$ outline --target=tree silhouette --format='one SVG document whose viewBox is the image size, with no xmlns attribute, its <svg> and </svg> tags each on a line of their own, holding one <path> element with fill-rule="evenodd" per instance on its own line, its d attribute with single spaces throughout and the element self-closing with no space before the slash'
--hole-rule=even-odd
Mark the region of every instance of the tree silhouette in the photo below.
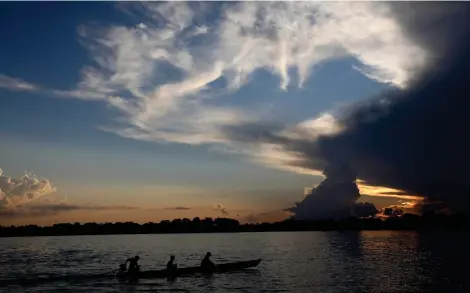
<svg viewBox="0 0 470 293">
<path fill-rule="evenodd" d="M 291 219 L 275 223 L 247 224 L 240 224 L 237 220 L 228 218 L 207 218 L 201 219 L 197 217 L 192 220 L 186 218 L 182 219 L 164 220 L 158 223 L 151 222 L 143 224 L 128 222 L 105 223 L 101 224 L 97 223 L 61 223 L 46 227 L 42 227 L 35 225 L 0 227 L 0 237 L 19 236 L 42 236 L 65 235 L 126 234 L 180 233 L 204 233 L 227 232 L 252 232 L 275 231 L 299 231 L 362 230 L 424 230 L 435 229 L 458 230 L 466 230 L 470 223 L 470 216 L 457 214 L 450 216 L 428 212 L 421 216 L 413 214 L 407 214 L 389 217 L 384 219 L 378 218 L 359 218 L 353 217 L 339 220 L 299 221 Z"/>
</svg>

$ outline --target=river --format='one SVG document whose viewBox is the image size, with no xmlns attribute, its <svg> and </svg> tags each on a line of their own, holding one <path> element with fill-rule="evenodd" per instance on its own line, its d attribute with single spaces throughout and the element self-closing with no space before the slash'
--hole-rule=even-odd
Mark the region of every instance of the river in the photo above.
<svg viewBox="0 0 470 293">
<path fill-rule="evenodd" d="M 82 281 L 47 283 L 26 288 L 14 287 L 0 288 L 0 292 L 60 292 L 65 290 L 75 292 L 275 292 L 470 292 L 470 279 L 465 272 L 470 260 L 470 254 L 467 243 L 468 233 L 440 232 L 367 231 L 363 232 L 291 232 L 143 235 L 78 236 L 46 237 L 0 238 L 0 279 L 13 279 L 25 276 L 37 277 L 42 274 L 71 275 L 90 273 L 102 273 L 114 269 L 127 258 L 136 254 L 140 256 L 142 269 L 163 269 L 170 254 L 174 254 L 179 267 L 197 265 L 207 251 L 212 252 L 214 262 L 219 263 L 262 258 L 263 260 L 257 268 L 209 277 L 197 276 L 179 278 L 173 281 L 161 280 L 147 280 L 136 283 L 123 283 L 113 278 L 90 281 Z"/>
</svg>

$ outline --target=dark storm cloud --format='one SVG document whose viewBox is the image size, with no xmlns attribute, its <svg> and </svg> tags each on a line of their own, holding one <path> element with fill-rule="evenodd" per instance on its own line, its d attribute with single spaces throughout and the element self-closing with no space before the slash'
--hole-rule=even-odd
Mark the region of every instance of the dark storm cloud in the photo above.
<svg viewBox="0 0 470 293">
<path fill-rule="evenodd" d="M 469 3 L 392 3 L 398 17 L 408 35 L 425 48 L 431 57 L 426 71 L 420 73 L 408 88 L 401 92 L 393 92 L 385 93 L 374 102 L 351 113 L 342 120 L 347 129 L 339 135 L 320 139 L 319 144 L 327 161 L 333 162 L 339 158 L 350 163 L 359 176 L 370 184 L 387 186 L 426 196 L 430 199 L 442 199 L 455 210 L 468 209 L 470 201 L 466 193 L 470 190 L 470 186 L 466 179 L 469 174 L 469 155 L 470 137 L 465 130 L 470 121 L 468 96 L 470 75 L 469 71 L 470 59 L 468 52 L 470 45 L 468 32 L 470 27 Z M 389 103 L 379 103 L 382 98 L 388 99 Z"/>
<path fill-rule="evenodd" d="M 470 101 L 469 97 L 470 83 L 470 21 L 469 10 L 470 4 L 445 2 L 439 3 L 394 3 L 390 4 L 404 32 L 428 53 L 427 66 L 419 71 L 409 68 L 414 75 L 406 89 L 388 91 L 380 94 L 374 99 L 362 102 L 351 108 L 338 119 L 344 130 L 338 134 L 320 137 L 314 141 L 305 139 L 289 139 L 276 134 L 277 127 L 273 130 L 266 126 L 246 125 L 226 130 L 227 135 L 233 139 L 243 142 L 253 142 L 260 141 L 278 144 L 286 150 L 300 154 L 304 158 L 297 166 L 315 169 L 323 169 L 328 166 L 348 166 L 355 175 L 370 185 L 385 186 L 424 196 L 431 200 L 442 200 L 454 211 L 470 211 L 470 161 L 469 157 L 470 145 L 470 136 L 467 128 L 470 124 Z"/>
</svg>

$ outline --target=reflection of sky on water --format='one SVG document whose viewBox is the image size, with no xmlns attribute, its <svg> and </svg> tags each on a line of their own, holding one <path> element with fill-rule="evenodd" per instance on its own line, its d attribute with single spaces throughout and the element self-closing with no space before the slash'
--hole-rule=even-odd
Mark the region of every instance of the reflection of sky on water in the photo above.
<svg viewBox="0 0 470 293">
<path fill-rule="evenodd" d="M 361 232 L 328 233 L 328 248 L 335 251 L 329 254 L 334 260 L 329 263 L 332 267 L 340 268 L 340 273 L 336 276 L 332 276 L 332 285 L 338 289 L 352 287 L 364 292 L 374 288 L 374 292 L 468 292 L 466 288 L 470 288 L 470 281 L 464 269 L 470 260 L 470 254 L 466 245 L 467 234 L 463 233 L 447 232 L 418 232 L 396 231 L 365 231 Z"/>
<path fill-rule="evenodd" d="M 31 288 L 27 292 L 49 292 L 50 287 L 56 291 L 64 289 L 83 292 L 129 292 L 154 290 L 163 291 L 210 292 L 361 292 L 470 292 L 470 281 L 466 273 L 465 266 L 470 259 L 465 233 L 443 232 L 370 231 L 366 232 L 284 232 L 216 234 L 152 235 L 133 235 L 5 238 L 0 243 L 0 267 L 7 269 L 0 271 L 0 279 L 13 278 L 25 273 L 35 275 L 47 273 L 72 275 L 110 271 L 127 258 L 137 253 L 141 256 L 141 265 L 144 270 L 163 268 L 170 254 L 175 254 L 178 267 L 196 266 L 207 251 L 212 251 L 214 263 L 220 263 L 259 258 L 263 259 L 257 268 L 247 271 L 218 275 L 208 279 L 197 277 L 179 278 L 173 282 L 162 280 L 142 280 L 135 284 L 122 284 L 113 279 L 96 282 L 53 283 Z M 48 249 L 33 249 L 34 245 L 43 246 L 46 242 Z"/>
<path fill-rule="evenodd" d="M 469 292 L 470 284 L 470 280 L 467 267 L 470 261 L 470 252 L 468 248 L 468 233 L 448 231 L 424 233 L 418 234 L 418 252 L 420 256 L 420 262 L 419 267 L 420 273 L 427 276 L 421 280 L 421 286 L 423 291 L 434 292 Z"/>
</svg>

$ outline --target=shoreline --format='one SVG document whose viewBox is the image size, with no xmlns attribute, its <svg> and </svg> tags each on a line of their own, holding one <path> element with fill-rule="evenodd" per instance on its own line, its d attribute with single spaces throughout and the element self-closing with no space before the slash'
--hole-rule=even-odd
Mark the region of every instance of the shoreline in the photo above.
<svg viewBox="0 0 470 293">
<path fill-rule="evenodd" d="M 176 219 L 172 221 L 162 221 L 158 223 L 149 223 L 141 224 L 130 222 L 102 223 L 64 223 L 41 227 L 35 225 L 0 227 L 0 238 L 13 237 L 69 236 L 102 235 L 131 235 L 164 234 L 243 233 L 269 232 L 332 231 L 434 231 L 469 231 L 470 223 L 470 217 L 461 215 L 448 216 L 442 215 L 427 215 L 421 216 L 409 214 L 402 216 L 383 219 L 379 218 L 350 218 L 338 220 L 302 221 L 292 219 L 274 223 L 240 224 L 237 220 L 225 218 L 185 219 Z"/>
</svg>

